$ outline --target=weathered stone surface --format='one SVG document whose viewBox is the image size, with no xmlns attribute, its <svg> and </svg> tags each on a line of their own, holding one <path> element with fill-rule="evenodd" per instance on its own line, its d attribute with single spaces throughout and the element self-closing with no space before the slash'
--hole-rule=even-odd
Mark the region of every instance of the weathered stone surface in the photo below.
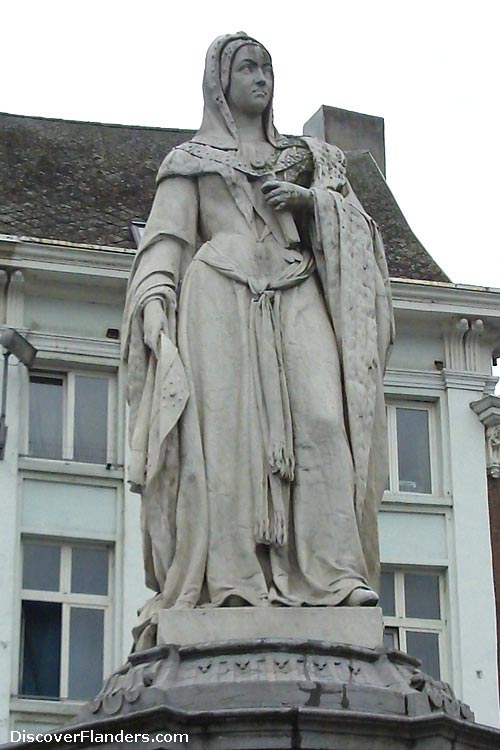
<svg viewBox="0 0 500 750">
<path fill-rule="evenodd" d="M 248 638 L 293 638 L 331 641 L 369 648 L 381 647 L 383 642 L 383 631 L 382 612 L 380 608 L 320 607 L 295 608 L 283 607 L 258 608 L 241 607 L 235 608 L 178 610 L 172 609 L 159 611 L 158 645 L 168 644 L 189 645 L 220 640 L 240 640 Z"/>
<path fill-rule="evenodd" d="M 163 646 L 130 656 L 125 666 L 107 680 L 100 694 L 86 705 L 73 724 L 63 729 L 75 736 L 75 742 L 57 743 L 55 739 L 44 742 L 45 747 L 100 747 L 104 750 L 123 746 L 123 735 L 134 735 L 126 746 L 134 750 L 148 746 L 166 748 L 180 743 L 179 735 L 189 735 L 183 742 L 195 750 L 256 750 L 261 748 L 305 750 L 492 750 L 500 746 L 500 731 L 475 725 L 469 708 L 455 698 L 450 688 L 421 673 L 416 660 L 399 652 L 382 649 L 365 649 L 318 641 L 285 639 L 235 641 L 184 647 Z M 122 737 L 122 742 L 103 738 L 105 734 Z M 15 748 L 29 748 L 30 744 L 16 744 Z"/>
<path fill-rule="evenodd" d="M 240 32 L 219 36 L 208 49 L 204 77 L 204 109 L 201 127 L 193 139 L 170 152 L 160 168 L 156 196 L 129 279 L 122 332 L 128 375 L 130 461 L 128 475 L 132 488 L 142 495 L 141 523 L 146 583 L 156 593 L 143 608 L 135 631 L 137 648 L 156 644 L 156 625 L 162 610 L 254 606 L 264 627 L 269 609 L 278 605 L 293 609 L 270 635 L 293 636 L 299 626 L 288 628 L 293 618 L 300 620 L 301 607 L 358 607 L 376 604 L 379 567 L 376 517 L 387 474 L 383 374 L 394 332 L 387 266 L 379 228 L 361 208 L 347 180 L 345 156 L 338 147 L 316 139 L 280 136 L 272 121 L 273 72 L 269 53 L 256 41 Z M 318 615 L 305 613 L 305 632 L 332 640 L 347 638 L 324 630 L 308 632 L 308 620 L 318 621 Z M 187 642 L 227 636 L 216 627 L 205 636 L 196 630 Z M 365 642 L 354 624 L 349 642 Z"/>
<path fill-rule="evenodd" d="M 296 708 L 300 706 L 335 711 L 339 710 L 383 716 L 415 717 L 439 712 L 463 720 L 472 720 L 473 716 L 469 708 L 456 699 L 448 685 L 436 681 L 420 672 L 417 660 L 399 652 L 380 648 L 370 649 L 322 641 L 276 638 L 205 643 L 193 646 L 161 646 L 131 656 L 123 668 L 109 678 L 96 698 L 87 704 L 80 715 L 80 721 L 128 714 L 162 705 L 177 711 L 207 711 L 211 714 L 228 710 L 268 710 L 283 707 Z"/>
</svg>

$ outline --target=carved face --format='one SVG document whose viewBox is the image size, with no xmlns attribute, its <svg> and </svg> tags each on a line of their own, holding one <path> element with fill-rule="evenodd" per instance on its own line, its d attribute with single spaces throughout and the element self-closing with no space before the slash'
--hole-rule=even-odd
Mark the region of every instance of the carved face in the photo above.
<svg viewBox="0 0 500 750">
<path fill-rule="evenodd" d="M 273 72 L 271 62 L 266 51 L 257 45 L 245 45 L 236 52 L 232 65 L 229 87 L 227 94 L 227 102 L 232 113 L 250 114 L 262 114 L 270 102 L 273 94 Z"/>
</svg>

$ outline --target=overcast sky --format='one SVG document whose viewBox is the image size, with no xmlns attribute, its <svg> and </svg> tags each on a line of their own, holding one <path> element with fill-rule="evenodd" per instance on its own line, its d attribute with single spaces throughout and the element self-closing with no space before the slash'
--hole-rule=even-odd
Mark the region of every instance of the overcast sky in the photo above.
<svg viewBox="0 0 500 750">
<path fill-rule="evenodd" d="M 243 30 L 262 41 L 272 52 L 276 78 L 275 119 L 279 131 L 300 134 L 305 121 L 323 104 L 385 117 L 387 180 L 415 234 L 454 282 L 500 287 L 498 208 L 500 161 L 498 118 L 499 63 L 498 4 L 495 0 L 398 0 L 331 0 L 224 2 L 184 2 L 180 0 L 13 0 L 3 4 L 2 19 L 0 110 L 12 113 L 104 122 L 196 129 L 202 116 L 201 80 L 206 47 L 218 34 Z"/>
</svg>

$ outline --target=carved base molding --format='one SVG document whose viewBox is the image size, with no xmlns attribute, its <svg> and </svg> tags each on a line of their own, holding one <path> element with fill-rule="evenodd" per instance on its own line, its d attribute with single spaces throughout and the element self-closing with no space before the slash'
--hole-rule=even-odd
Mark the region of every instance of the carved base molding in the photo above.
<svg viewBox="0 0 500 750">
<path fill-rule="evenodd" d="M 124 746 L 136 750 L 146 746 L 166 749 L 182 742 L 197 750 L 238 750 L 299 748 L 304 750 L 397 750 L 410 747 L 414 750 L 463 750 L 475 748 L 493 749 L 500 747 L 500 731 L 476 725 L 470 708 L 457 700 L 448 686 L 422 673 L 416 660 L 400 652 L 379 648 L 371 649 L 319 641 L 291 639 L 252 639 L 201 644 L 193 646 L 162 646 L 132 655 L 124 666 L 106 681 L 100 693 L 85 706 L 73 724 L 64 730 L 73 734 L 77 743 L 44 742 L 44 747 L 99 747 L 107 750 Z M 124 744 L 125 734 L 133 738 Z"/>
</svg>

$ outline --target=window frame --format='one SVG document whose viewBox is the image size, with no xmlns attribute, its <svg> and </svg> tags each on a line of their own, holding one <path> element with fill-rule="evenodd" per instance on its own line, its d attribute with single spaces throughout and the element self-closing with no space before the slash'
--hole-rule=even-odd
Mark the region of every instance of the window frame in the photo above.
<svg viewBox="0 0 500 750">
<path fill-rule="evenodd" d="M 18 664 L 15 676 L 14 694 L 16 698 L 22 701 L 37 701 L 57 703 L 65 702 L 84 703 L 87 699 L 69 698 L 70 615 L 73 608 L 97 609 L 103 612 L 103 651 L 102 670 L 104 679 L 111 669 L 112 653 L 114 582 L 114 546 L 100 541 L 39 537 L 35 535 L 23 535 L 21 540 L 19 597 L 19 621 Z M 59 670 L 59 697 L 31 696 L 22 694 L 24 628 L 23 617 L 23 605 L 24 601 L 41 602 L 50 602 L 61 604 L 61 648 Z M 79 548 L 106 549 L 108 556 L 108 591 L 107 595 L 71 593 L 71 577 L 72 551 L 75 547 Z M 61 551 L 59 574 L 59 591 L 54 591 L 23 588 L 23 578 L 24 542 L 60 547 Z"/>
<path fill-rule="evenodd" d="M 145 220 L 139 219 L 134 219 L 129 222 L 129 230 L 133 240 L 137 248 L 138 248 L 143 236 L 146 224 Z"/>
<path fill-rule="evenodd" d="M 389 473 L 388 478 L 388 485 L 385 491 L 386 495 L 393 496 L 399 500 L 404 498 L 417 503 L 442 496 L 442 473 L 440 469 L 439 454 L 440 447 L 438 430 L 439 422 L 436 402 L 425 400 L 396 398 L 386 399 L 387 428 Z M 431 493 L 411 492 L 399 489 L 399 466 L 397 420 L 397 409 L 406 409 L 426 411 L 428 418 L 430 485 Z"/>
<path fill-rule="evenodd" d="M 107 370 L 76 368 L 61 370 L 55 368 L 45 369 L 36 368 L 29 373 L 27 384 L 28 394 L 23 422 L 24 426 L 21 458 L 26 459 L 47 462 L 70 462 L 74 465 L 93 466 L 106 466 L 115 465 L 117 461 L 117 437 L 118 391 L 116 374 Z M 107 439 L 106 462 L 84 461 L 74 459 L 75 396 L 76 392 L 76 380 L 77 376 L 91 377 L 108 380 L 107 427 Z M 63 381 L 62 390 L 62 456 L 57 458 L 51 458 L 29 454 L 29 448 L 30 426 L 29 422 L 30 408 L 30 386 L 32 377 L 40 377 Z"/>
<path fill-rule="evenodd" d="M 441 568 L 422 566 L 405 566 L 383 565 L 381 572 L 394 574 L 394 615 L 383 614 L 384 630 L 396 631 L 398 643 L 394 648 L 407 653 L 407 632 L 413 632 L 430 633 L 437 634 L 440 671 L 439 680 L 451 683 L 451 662 L 449 650 L 448 606 L 448 588 L 447 571 Z M 430 575 L 437 576 L 440 612 L 440 619 L 418 618 L 406 616 L 406 596 L 404 579 L 406 574 Z"/>
</svg>

